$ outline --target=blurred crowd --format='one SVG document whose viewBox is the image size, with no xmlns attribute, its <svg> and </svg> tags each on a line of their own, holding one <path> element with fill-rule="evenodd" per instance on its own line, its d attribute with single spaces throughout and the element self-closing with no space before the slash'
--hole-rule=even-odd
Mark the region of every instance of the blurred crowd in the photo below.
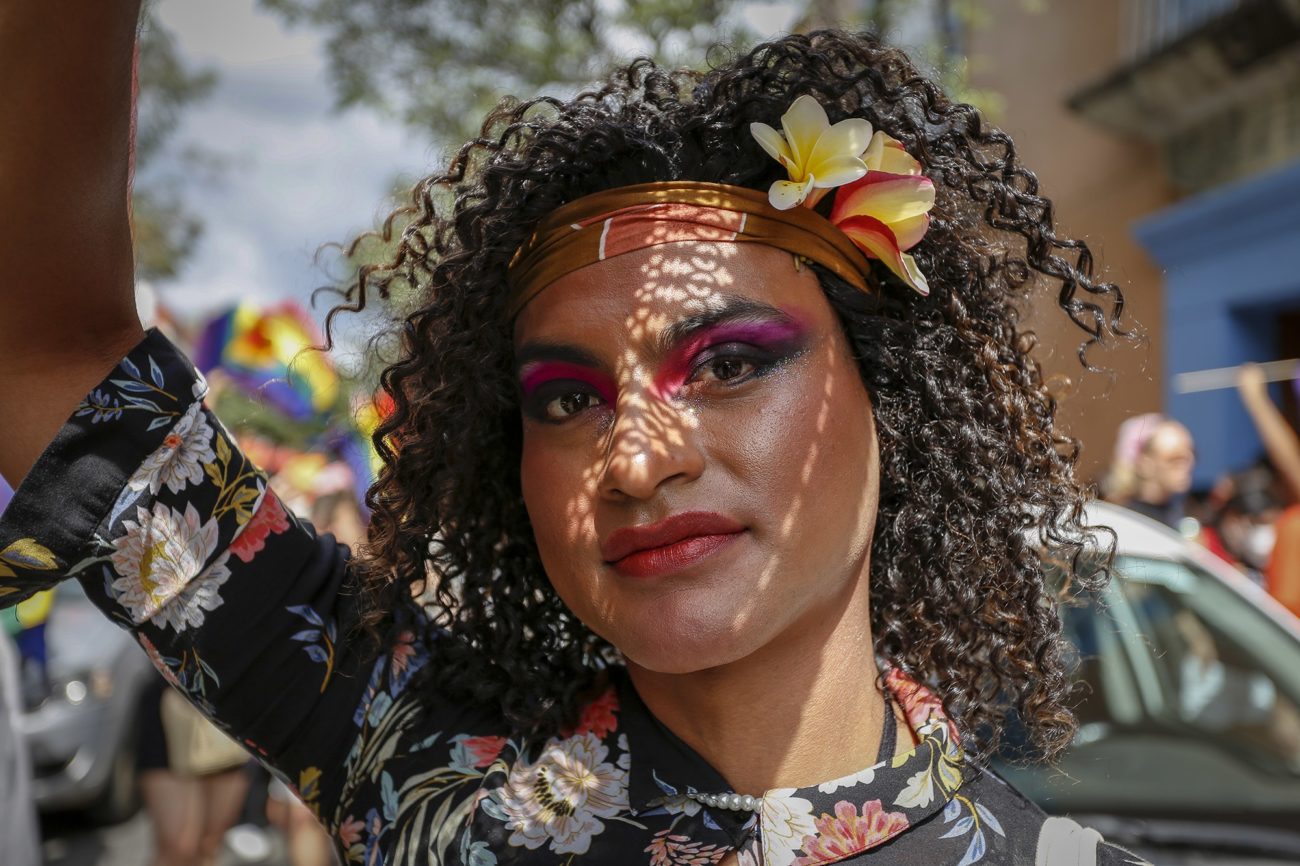
<svg viewBox="0 0 1300 866">
<path fill-rule="evenodd" d="M 1176 420 L 1154 412 L 1128 418 L 1119 429 L 1112 464 L 1101 488 L 1102 496 L 1173 528 L 1192 539 L 1257 583 L 1292 613 L 1300 617 L 1300 439 L 1270 395 L 1267 381 L 1258 365 L 1242 365 L 1236 381 L 1243 408 L 1252 420 L 1264 450 L 1256 455 L 1241 454 L 1239 468 L 1218 478 L 1208 490 L 1193 490 L 1196 449 L 1191 432 Z"/>
</svg>

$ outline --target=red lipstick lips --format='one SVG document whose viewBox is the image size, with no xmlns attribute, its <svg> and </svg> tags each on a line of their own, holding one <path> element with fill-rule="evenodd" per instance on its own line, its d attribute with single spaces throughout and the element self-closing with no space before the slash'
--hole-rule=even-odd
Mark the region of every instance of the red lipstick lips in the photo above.
<svg viewBox="0 0 1300 866">
<path fill-rule="evenodd" d="M 712 512 L 685 512 L 651 525 L 622 528 L 610 533 L 601 545 L 601 553 L 606 563 L 626 577 L 651 577 L 676 571 L 694 564 L 735 540 L 746 528 L 734 520 Z"/>
</svg>

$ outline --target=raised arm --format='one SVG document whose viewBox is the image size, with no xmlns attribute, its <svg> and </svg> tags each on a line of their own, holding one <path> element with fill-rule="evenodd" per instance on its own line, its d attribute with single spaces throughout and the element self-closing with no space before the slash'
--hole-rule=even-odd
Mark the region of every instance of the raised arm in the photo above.
<svg viewBox="0 0 1300 866">
<path fill-rule="evenodd" d="M 0 212 L 6 216 L 0 235 L 0 356 L 0 473 L 16 488 L 65 419 L 85 395 L 143 335 L 135 312 L 128 200 L 128 177 L 133 49 L 141 0 L 22 0 L 0 4 L 0 99 L 8 119 L 0 125 Z"/>
<path fill-rule="evenodd" d="M 1257 365 L 1248 364 L 1243 366 L 1238 376 L 1238 391 L 1260 437 L 1267 453 L 1280 477 L 1287 483 L 1294 496 L 1300 499 L 1300 440 L 1272 401 L 1262 372 Z"/>
<path fill-rule="evenodd" d="M 0 516 L 0 609 L 74 576 L 108 617 L 131 631 L 165 677 L 262 760 L 283 773 L 328 823 L 357 828 L 382 798 L 386 763 L 413 720 L 428 717 L 432 696 L 406 689 L 424 659 L 425 622 L 416 610 L 393 624 L 395 648 L 381 655 L 363 635 L 348 550 L 288 513 L 203 400 L 206 384 L 184 355 L 158 332 L 143 333 L 135 312 L 127 201 L 132 59 L 139 0 L 8 0 L 0 3 L 0 92 L 8 119 L 0 128 L 0 367 L 0 471 L 17 491 Z M 450 729 L 460 706 L 443 706 L 431 733 Z M 364 847 L 358 829 L 348 843 Z"/>
</svg>

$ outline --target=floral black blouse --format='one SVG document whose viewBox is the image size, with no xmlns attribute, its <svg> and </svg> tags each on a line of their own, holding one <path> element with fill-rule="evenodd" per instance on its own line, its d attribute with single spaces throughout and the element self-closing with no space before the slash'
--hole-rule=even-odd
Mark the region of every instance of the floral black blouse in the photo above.
<svg viewBox="0 0 1300 866">
<path fill-rule="evenodd" d="M 730 852 L 741 866 L 797 866 L 839 862 L 880 864 L 1137 864 L 1143 861 L 1066 818 L 1049 818 L 994 774 L 965 761 L 955 729 L 930 691 L 895 670 L 885 672 L 888 696 L 902 707 L 918 746 L 892 755 L 895 734 L 887 727 L 877 763 L 854 774 L 809 788 L 768 790 L 759 797 L 741 796 L 694 751 L 654 719 L 620 670 L 611 671 L 608 688 L 586 707 L 576 728 L 543 742 L 519 736 L 490 708 L 458 704 L 409 685 L 422 666 L 435 664 L 413 627 L 379 659 L 362 657 L 361 643 L 342 639 L 356 624 L 355 598 L 348 592 L 348 550 L 287 512 L 202 400 L 207 386 L 186 358 L 153 330 L 78 407 L 0 515 L 0 604 L 13 604 L 68 577 L 77 577 L 103 612 L 132 632 L 164 677 L 290 785 L 331 830 L 345 862 L 379 866 L 534 864 L 689 866 L 720 863 Z"/>
</svg>

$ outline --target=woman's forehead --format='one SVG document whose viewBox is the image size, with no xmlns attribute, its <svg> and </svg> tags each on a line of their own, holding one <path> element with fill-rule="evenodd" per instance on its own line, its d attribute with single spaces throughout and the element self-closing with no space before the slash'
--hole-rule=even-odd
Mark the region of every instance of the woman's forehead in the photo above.
<svg viewBox="0 0 1300 866">
<path fill-rule="evenodd" d="M 713 314 L 747 304 L 755 311 L 765 306 L 786 312 L 796 308 L 804 319 L 819 305 L 829 311 L 815 276 L 807 266 L 797 266 L 792 254 L 764 245 L 689 241 L 644 248 L 573 271 L 548 286 L 521 311 L 514 324 L 515 346 L 537 340 L 612 339 L 635 342 L 657 338 L 681 321 Z"/>
</svg>

